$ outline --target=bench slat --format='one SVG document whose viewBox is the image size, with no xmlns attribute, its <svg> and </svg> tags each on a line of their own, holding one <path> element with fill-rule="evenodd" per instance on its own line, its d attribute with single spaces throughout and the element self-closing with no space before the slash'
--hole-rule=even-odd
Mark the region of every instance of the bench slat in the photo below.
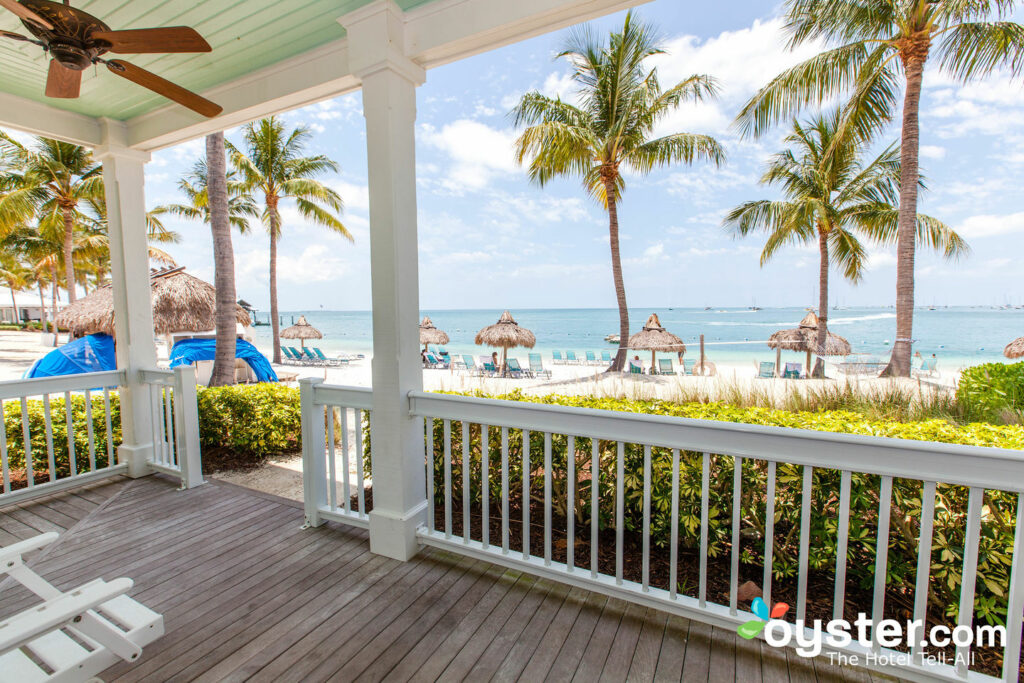
<svg viewBox="0 0 1024 683">
<path fill-rule="evenodd" d="M 44 671 L 19 649 L 0 655 L 0 672 L 3 672 L 5 680 L 16 681 L 20 683 L 41 683 L 47 680 L 48 674 Z"/>
<path fill-rule="evenodd" d="M 56 672 L 72 669 L 80 664 L 89 657 L 90 652 L 77 643 L 62 631 L 56 630 L 45 634 L 28 643 L 24 646 L 48 666 Z"/>
<path fill-rule="evenodd" d="M 128 632 L 147 627 L 160 620 L 160 615 L 126 595 L 120 595 L 100 605 L 97 609 L 102 615 L 111 617 L 115 621 L 125 627 Z"/>
</svg>

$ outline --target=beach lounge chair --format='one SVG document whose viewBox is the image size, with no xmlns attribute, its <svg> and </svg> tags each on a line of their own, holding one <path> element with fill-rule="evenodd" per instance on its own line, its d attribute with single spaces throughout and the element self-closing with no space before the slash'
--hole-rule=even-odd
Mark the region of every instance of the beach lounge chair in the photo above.
<svg viewBox="0 0 1024 683">
<path fill-rule="evenodd" d="M 594 352 L 589 351 L 585 353 L 586 363 L 589 365 L 595 365 L 599 363 Z"/>
<path fill-rule="evenodd" d="M 291 352 L 293 356 L 297 362 L 304 365 L 310 365 L 315 358 L 311 356 L 307 357 L 305 353 L 294 347 L 287 347 Z"/>
<path fill-rule="evenodd" d="M 313 347 L 313 352 L 320 361 L 329 365 L 343 365 L 349 362 L 347 359 L 335 358 L 331 358 L 325 355 L 319 347 Z"/>
<path fill-rule="evenodd" d="M 465 369 L 471 374 L 475 375 L 479 373 L 479 369 L 478 369 L 474 360 L 471 355 L 462 355 L 463 363 L 465 365 Z"/>
<path fill-rule="evenodd" d="M 294 356 L 288 347 L 283 347 L 282 345 L 281 349 L 284 357 L 283 362 L 287 364 L 292 364 L 300 361 L 296 358 Z"/>
<path fill-rule="evenodd" d="M 775 378 L 775 362 L 763 362 L 765 361 L 759 363 L 759 371 L 757 377 L 760 378 Z"/>
<path fill-rule="evenodd" d="M 511 377 L 516 379 L 521 378 L 524 376 L 529 376 L 528 371 L 521 367 L 521 366 L 517 358 L 508 358 L 506 361 L 507 369 Z"/>
<path fill-rule="evenodd" d="M 643 374 L 643 370 L 642 366 L 635 361 L 631 360 L 629 362 L 629 370 L 630 374 Z"/>
<path fill-rule="evenodd" d="M 308 348 L 302 348 L 300 349 L 304 354 L 303 358 L 310 364 L 315 365 L 326 365 L 327 363 L 318 357 Z"/>
<path fill-rule="evenodd" d="M 658 375 L 676 375 L 676 372 L 673 366 L 672 360 L 669 358 L 658 359 Z"/>
<path fill-rule="evenodd" d="M 551 371 L 543 368 L 541 353 L 529 353 L 529 359 L 530 371 L 533 377 L 543 377 L 547 379 L 550 379 L 552 375 Z"/>
<path fill-rule="evenodd" d="M 62 592 L 25 564 L 22 556 L 50 544 L 58 538 L 58 533 L 49 532 L 0 549 L 0 578 L 5 574 L 35 595 L 40 601 L 18 613 L 0 620 L 0 679 L 7 681 L 86 681 L 120 661 L 131 663 L 138 661 L 144 648 L 164 634 L 163 617 L 127 595 L 133 585 L 132 579 L 120 578 L 108 582 L 101 579 L 91 581 L 73 590 Z"/>
<path fill-rule="evenodd" d="M 938 376 L 937 364 L 938 360 L 937 358 L 926 358 L 922 360 L 921 367 L 916 369 L 912 369 L 912 373 L 914 377 L 933 377 Z"/>
<path fill-rule="evenodd" d="M 552 351 L 553 360 L 552 360 L 553 364 L 560 364 L 564 362 L 561 355 L 561 351 Z"/>
<path fill-rule="evenodd" d="M 800 379 L 801 377 L 802 365 L 799 363 L 791 362 L 786 362 L 783 378 L 794 379 Z"/>
<path fill-rule="evenodd" d="M 574 351 L 567 351 L 565 355 L 565 359 L 567 364 L 580 364 L 580 362 L 577 358 Z"/>
<path fill-rule="evenodd" d="M 693 375 L 697 363 L 697 359 L 683 359 L 682 365 L 681 374 L 686 375 Z"/>
<path fill-rule="evenodd" d="M 609 363 L 613 362 L 613 358 L 610 351 L 603 351 L 601 355 L 601 363 Z"/>
</svg>

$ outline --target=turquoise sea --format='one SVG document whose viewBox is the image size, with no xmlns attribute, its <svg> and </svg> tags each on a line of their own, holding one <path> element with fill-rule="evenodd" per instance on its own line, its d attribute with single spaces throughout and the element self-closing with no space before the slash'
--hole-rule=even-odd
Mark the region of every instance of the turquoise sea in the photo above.
<svg viewBox="0 0 1024 683">
<path fill-rule="evenodd" d="M 764 343 L 775 330 L 795 327 L 806 311 L 802 308 L 767 308 L 755 311 L 744 308 L 699 309 L 683 308 L 637 308 L 630 311 L 631 330 L 638 332 L 651 312 L 656 312 L 665 328 L 682 338 L 687 345 L 687 355 L 697 355 L 699 334 L 705 335 L 707 357 L 721 363 L 745 363 L 761 360 L 774 360 L 774 353 Z M 1024 333 L 1024 309 L 984 307 L 919 308 L 915 318 L 915 349 L 928 356 L 937 354 L 942 367 L 952 369 L 984 362 L 1003 361 L 1002 347 Z M 524 309 L 511 311 L 519 324 L 533 331 L 537 339 L 536 349 L 550 360 L 552 351 L 599 351 L 612 348 L 603 338 L 618 331 L 618 317 L 616 309 Z M 855 352 L 887 357 L 895 334 L 895 311 L 890 308 L 850 308 L 830 310 L 829 329 L 849 340 Z M 372 353 L 372 324 L 370 311 L 336 311 L 316 310 L 282 312 L 284 327 L 302 314 L 325 335 L 320 347 L 328 353 Z M 423 310 L 423 315 L 430 315 L 436 326 L 448 333 L 452 341 L 447 346 L 451 352 L 479 355 L 486 351 L 472 343 L 477 330 L 496 322 L 502 311 L 494 310 Z M 255 327 L 255 344 L 261 348 L 270 348 L 270 326 Z M 257 312 L 256 320 L 269 321 L 267 312 Z"/>
</svg>

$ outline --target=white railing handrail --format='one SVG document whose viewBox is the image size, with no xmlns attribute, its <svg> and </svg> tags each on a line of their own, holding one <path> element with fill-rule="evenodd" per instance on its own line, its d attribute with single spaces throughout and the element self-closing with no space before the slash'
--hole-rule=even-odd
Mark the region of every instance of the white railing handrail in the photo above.
<svg viewBox="0 0 1024 683">
<path fill-rule="evenodd" d="M 126 375 L 123 370 L 116 370 L 72 375 L 64 375 L 51 377 L 23 379 L 0 381 L 0 400 L 6 400 L 29 397 L 38 395 L 60 393 L 68 391 L 77 391 L 100 388 L 122 386 Z"/>
<path fill-rule="evenodd" d="M 410 411 L 416 416 L 455 420 L 543 432 L 584 435 L 590 438 L 731 455 L 762 460 L 832 469 L 845 469 L 865 473 L 982 487 L 1024 493 L 1024 451 L 808 430 L 554 405 L 420 392 L 410 392 Z"/>
<path fill-rule="evenodd" d="M 314 405 L 340 405 L 365 410 L 371 410 L 373 398 L 372 389 L 363 387 L 323 384 L 325 383 L 315 383 L 313 397 Z"/>
</svg>

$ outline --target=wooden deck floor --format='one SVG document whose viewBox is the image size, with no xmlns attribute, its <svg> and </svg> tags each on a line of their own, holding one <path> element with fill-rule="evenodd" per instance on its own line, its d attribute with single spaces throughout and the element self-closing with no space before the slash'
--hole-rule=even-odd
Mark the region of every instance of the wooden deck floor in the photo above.
<svg viewBox="0 0 1024 683">
<path fill-rule="evenodd" d="M 425 551 L 412 562 L 402 563 L 370 554 L 365 532 L 331 524 L 301 531 L 302 513 L 298 503 L 215 482 L 183 493 L 162 477 L 156 476 L 133 481 L 122 480 L 39 503 L 0 510 L 0 531 L 8 541 L 48 530 L 66 531 L 60 541 L 31 561 L 39 572 L 61 588 L 71 588 L 93 578 L 131 577 L 135 582 L 132 596 L 164 615 L 166 635 L 145 649 L 142 659 L 132 666 L 117 665 L 101 676 L 106 681 L 345 681 L 568 680 L 805 681 L 873 680 L 864 672 L 833 667 L 825 660 L 810 661 L 702 624 L 436 550 Z M 0 617 L 25 608 L 31 600 L 17 585 L 0 584 Z"/>
</svg>

